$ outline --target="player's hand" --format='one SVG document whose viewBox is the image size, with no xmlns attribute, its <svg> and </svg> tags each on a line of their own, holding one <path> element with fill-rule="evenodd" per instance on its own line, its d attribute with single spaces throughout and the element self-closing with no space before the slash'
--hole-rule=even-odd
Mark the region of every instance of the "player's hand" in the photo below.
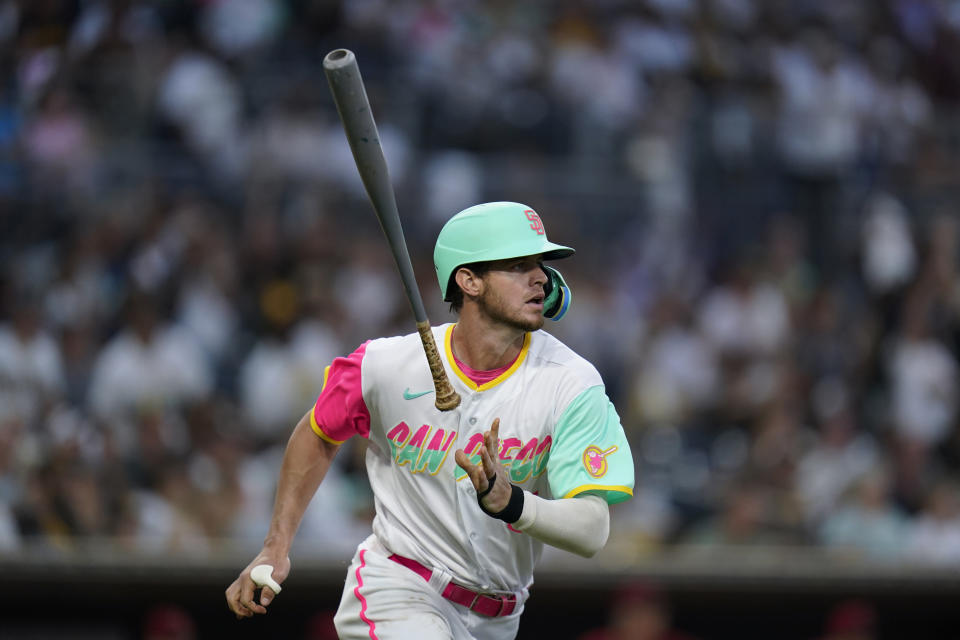
<svg viewBox="0 0 960 640">
<path fill-rule="evenodd" d="M 481 463 L 476 465 L 472 464 L 464 449 L 458 449 L 455 453 L 455 459 L 458 465 L 465 469 L 478 494 L 487 490 L 491 478 L 496 474 L 496 478 L 492 491 L 481 499 L 483 506 L 489 511 L 495 513 L 502 511 L 508 505 L 512 492 L 509 476 L 505 468 L 501 463 L 499 457 L 499 427 L 500 419 L 495 418 L 490 429 L 484 433 L 484 445 L 480 447 Z"/>
<path fill-rule="evenodd" d="M 273 569 L 271 574 L 274 581 L 281 583 L 286 579 L 290 570 L 290 561 L 288 556 L 277 557 L 264 550 L 242 571 L 238 577 L 226 590 L 225 594 L 228 606 L 238 619 L 251 617 L 255 614 L 266 614 L 266 607 L 270 604 L 276 595 L 275 591 L 267 586 L 263 587 L 258 602 L 255 597 L 255 591 L 260 588 L 254 581 L 250 574 L 253 568 L 259 565 L 271 565 Z"/>
</svg>

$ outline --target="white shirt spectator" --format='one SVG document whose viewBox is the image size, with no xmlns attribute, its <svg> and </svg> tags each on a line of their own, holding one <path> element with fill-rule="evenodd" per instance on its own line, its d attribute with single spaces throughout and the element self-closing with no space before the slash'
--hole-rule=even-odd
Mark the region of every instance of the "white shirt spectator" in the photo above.
<svg viewBox="0 0 960 640">
<path fill-rule="evenodd" d="M 732 287 L 717 287 L 707 295 L 700 309 L 699 322 L 706 337 L 720 352 L 749 355 L 769 354 L 784 346 L 790 331 L 787 304 L 781 292 L 773 285 L 763 283 L 752 285 L 741 291 L 735 291 Z"/>
<path fill-rule="evenodd" d="M 312 406 L 320 392 L 326 368 L 334 358 L 345 354 L 344 347 L 333 331 L 323 322 L 313 319 L 307 319 L 298 323 L 291 333 L 290 348 L 298 371 L 304 380 L 300 386 L 307 389 L 305 397 L 308 406 Z"/>
<path fill-rule="evenodd" d="M 200 153 L 215 162 L 220 169 L 229 172 L 239 172 L 245 161 L 244 145 L 246 138 L 241 129 L 242 109 L 240 88 L 227 67 L 214 58 L 198 51 L 187 51 L 178 56 L 173 62 L 160 82 L 157 94 L 159 111 L 172 123 L 178 126 L 191 146 Z"/>
<path fill-rule="evenodd" d="M 651 72 L 683 73 L 688 70 L 694 58 L 695 50 L 694 40 L 686 26 L 679 23 L 667 24 L 635 19 L 622 19 L 617 22 L 613 30 L 613 38 L 617 51 L 627 57 L 637 70 Z"/>
<path fill-rule="evenodd" d="M 859 480 L 848 500 L 828 516 L 819 531 L 821 541 L 828 547 L 850 551 L 876 561 L 896 561 L 902 555 L 907 531 L 907 521 L 904 515 L 893 503 L 890 491 L 890 480 L 884 471 L 875 469 Z"/>
<path fill-rule="evenodd" d="M 95 261 L 79 258 L 77 264 L 71 266 L 70 271 L 48 289 L 44 299 L 45 315 L 57 326 L 91 324 L 100 321 L 105 314 L 107 294 L 104 275 L 100 266 Z"/>
<path fill-rule="evenodd" d="M 379 258 L 386 254 L 371 247 L 357 247 L 354 254 L 355 258 L 351 264 L 345 265 L 337 273 L 334 284 L 334 290 L 338 304 L 346 313 L 349 323 L 356 335 L 368 335 L 382 330 L 384 326 L 397 312 L 402 301 L 400 290 L 396 285 L 396 272 L 386 262 Z"/>
<path fill-rule="evenodd" d="M 869 112 L 876 92 L 872 77 L 857 60 L 843 57 L 835 44 L 819 32 L 811 31 L 804 35 L 809 39 L 805 46 L 791 45 L 774 51 L 772 70 L 776 81 L 780 86 L 782 99 L 780 112 L 779 143 L 786 161 L 798 172 L 813 175 L 831 174 L 851 164 L 860 150 L 861 119 Z M 835 58 L 831 63 L 815 60 L 814 55 L 822 59 L 828 57 Z"/>
<path fill-rule="evenodd" d="M 240 56 L 257 50 L 269 44 L 276 36 L 282 25 L 282 13 L 276 0 L 222 0 L 205 4 L 200 22 L 204 36 L 215 49 L 226 57 Z"/>
<path fill-rule="evenodd" d="M 44 398 L 48 398 L 60 392 L 64 386 L 64 371 L 60 352 L 56 342 L 50 335 L 41 330 L 19 332 L 9 326 L 0 326 L 0 400 L 4 404 L 29 421 L 35 416 Z"/>
<path fill-rule="evenodd" d="M 240 367 L 240 402 L 252 429 L 260 436 L 269 438 L 287 433 L 312 404 L 322 388 L 325 369 L 335 357 L 344 354 L 338 341 L 325 326 L 315 321 L 305 321 L 293 329 L 289 340 L 285 342 L 272 338 L 261 339 L 254 347 Z"/>
<path fill-rule="evenodd" d="M 176 502 L 161 494 L 150 491 L 135 491 L 134 496 L 136 548 L 139 552 L 159 554 L 174 551 L 183 553 L 187 552 L 205 554 L 210 552 L 210 543 L 196 519 Z"/>
<path fill-rule="evenodd" d="M 578 42 L 558 46 L 552 59 L 549 74 L 551 86 L 559 98 L 569 103 L 583 115 L 593 116 L 591 122 L 602 122 L 611 129 L 616 129 L 638 114 L 643 104 L 645 88 L 635 66 L 624 54 L 617 51 L 606 51 Z"/>
<path fill-rule="evenodd" d="M 173 324 L 155 332 L 146 343 L 131 330 L 125 330 L 106 344 L 94 364 L 89 392 L 91 408 L 100 417 L 119 417 L 143 407 L 173 405 L 207 396 L 212 389 L 212 377 L 203 350 L 188 332 Z"/>
<path fill-rule="evenodd" d="M 228 298 L 214 280 L 210 276 L 184 282 L 181 294 L 179 311 L 180 321 L 183 325 L 205 349 L 212 358 L 219 359 L 231 345 L 239 323 L 236 311 Z"/>
<path fill-rule="evenodd" d="M 685 418 L 689 412 L 705 408 L 714 399 L 718 385 L 719 373 L 713 352 L 705 340 L 697 334 L 677 326 L 668 328 L 654 337 L 644 358 L 640 377 L 637 383 L 640 406 L 647 420 L 670 421 Z"/>
<path fill-rule="evenodd" d="M 424 165 L 424 193 L 427 208 L 431 221 L 441 226 L 449 217 L 451 211 L 459 211 L 481 200 L 483 179 L 482 168 L 476 155 L 469 152 L 457 150 L 443 150 L 431 154 Z"/>
<path fill-rule="evenodd" d="M 956 416 L 957 402 L 957 361 L 946 346 L 935 340 L 920 337 L 910 338 L 903 337 L 894 347 L 889 363 L 893 420 L 897 431 L 905 437 L 932 445 L 941 441 L 949 432 Z"/>
<path fill-rule="evenodd" d="M 816 445 L 801 458 L 797 471 L 797 490 L 803 502 L 807 516 L 814 521 L 819 521 L 833 509 L 838 500 L 856 478 L 861 477 L 875 465 L 878 455 L 876 444 L 868 434 L 851 432 L 848 437 L 842 438 L 829 435 L 820 438 Z"/>
<path fill-rule="evenodd" d="M 916 253 L 907 218 L 907 212 L 901 203 L 889 194 L 879 193 L 872 197 L 867 207 L 867 213 L 862 232 L 862 267 L 865 279 L 872 291 L 878 294 L 884 294 L 905 284 L 913 277 L 916 269 Z"/>
<path fill-rule="evenodd" d="M 907 534 L 906 555 L 912 560 L 920 563 L 938 566 L 950 565 L 954 567 L 960 566 L 960 495 L 956 486 L 949 483 L 944 483 L 934 488 L 929 497 L 927 505 L 923 512 L 913 521 Z"/>
<path fill-rule="evenodd" d="M 912 525 L 908 534 L 907 547 L 907 554 L 911 560 L 936 566 L 960 566 L 960 517 L 945 521 L 924 516 L 920 518 Z"/>
</svg>

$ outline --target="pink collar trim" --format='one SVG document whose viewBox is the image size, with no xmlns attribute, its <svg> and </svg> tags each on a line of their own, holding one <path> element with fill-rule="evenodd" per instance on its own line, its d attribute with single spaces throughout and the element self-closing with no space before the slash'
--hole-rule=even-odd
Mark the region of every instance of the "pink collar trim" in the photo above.
<svg viewBox="0 0 960 640">
<path fill-rule="evenodd" d="M 490 370 L 476 370 L 470 367 L 456 357 L 451 348 L 451 354 L 456 364 L 463 374 L 464 374 L 479 387 L 495 379 L 505 373 L 516 361 L 520 354 L 511 362 L 504 366 Z"/>
</svg>

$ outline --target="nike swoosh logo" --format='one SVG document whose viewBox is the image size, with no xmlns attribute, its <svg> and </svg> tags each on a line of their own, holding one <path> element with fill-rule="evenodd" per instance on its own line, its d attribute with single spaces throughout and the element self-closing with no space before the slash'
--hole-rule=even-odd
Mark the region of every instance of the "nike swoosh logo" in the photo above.
<svg viewBox="0 0 960 640">
<path fill-rule="evenodd" d="M 434 392 L 434 390 L 429 390 L 417 393 L 411 393 L 409 387 L 404 390 L 403 395 L 404 400 L 411 400 L 422 396 Z"/>
</svg>

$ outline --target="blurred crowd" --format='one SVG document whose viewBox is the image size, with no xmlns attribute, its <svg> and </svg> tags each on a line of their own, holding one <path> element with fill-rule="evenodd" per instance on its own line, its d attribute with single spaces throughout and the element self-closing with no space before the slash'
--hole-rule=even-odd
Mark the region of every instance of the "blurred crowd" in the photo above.
<svg viewBox="0 0 960 640">
<path fill-rule="evenodd" d="M 209 553 L 231 545 L 258 550 L 269 519 L 276 473 L 289 430 L 316 399 L 328 362 L 372 337 L 410 332 L 411 314 L 359 179 L 322 74 L 322 56 L 340 46 L 356 52 L 379 126 L 417 274 L 434 325 L 454 319 L 440 302 L 431 259 L 433 241 L 444 219 L 476 201 L 525 201 L 543 215 L 552 240 L 577 247 L 576 257 L 559 265 L 574 291 L 573 309 L 562 322 L 545 327 L 598 365 L 631 439 L 637 467 L 637 496 L 614 511 L 612 548 L 630 559 L 665 548 L 701 549 L 733 544 L 758 554 L 787 546 L 814 546 L 873 561 L 960 565 L 960 434 L 958 417 L 960 122 L 954 114 L 960 93 L 960 3 L 955 0 L 775 0 L 572 0 L 532 3 L 456 0 L 0 0 L 0 489 L 0 551 L 64 552 L 101 544 L 146 553 Z M 309 510 L 297 542 L 307 552 L 346 554 L 366 532 L 373 508 L 363 469 L 363 442 L 348 443 Z"/>
<path fill-rule="evenodd" d="M 641 581 L 628 581 L 615 586 L 603 625 L 589 630 L 577 636 L 577 640 L 698 640 L 701 636 L 687 634 L 684 623 L 676 618 L 674 598 L 655 584 Z M 820 621 L 810 626 L 821 631 L 815 636 L 790 633 L 779 625 L 776 632 L 779 636 L 803 637 L 812 640 L 876 640 L 882 637 L 897 637 L 895 633 L 879 634 L 882 626 L 878 612 L 879 607 L 865 600 L 854 598 L 841 598 L 827 606 Z M 706 625 L 701 621 L 686 621 L 703 629 Z M 708 631 L 704 638 L 714 637 L 714 631 Z"/>
</svg>

